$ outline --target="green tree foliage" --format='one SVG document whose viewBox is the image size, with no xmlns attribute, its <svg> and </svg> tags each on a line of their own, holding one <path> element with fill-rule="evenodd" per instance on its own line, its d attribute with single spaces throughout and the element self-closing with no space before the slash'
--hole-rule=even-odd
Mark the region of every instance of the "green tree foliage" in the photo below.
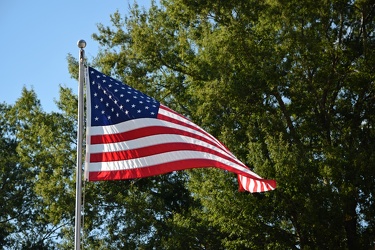
<svg viewBox="0 0 375 250">
<path fill-rule="evenodd" d="M 198 232 L 202 221 L 207 232 L 213 227 L 211 236 L 216 238 L 223 249 L 336 249 L 363 249 L 374 245 L 374 140 L 374 24 L 375 6 L 372 1 L 292 1 L 273 0 L 265 1 L 218 1 L 172 0 L 155 4 L 147 11 L 134 6 L 130 17 L 122 18 L 119 12 L 112 15 L 113 28 L 99 25 L 99 33 L 93 36 L 103 47 L 95 62 L 96 66 L 160 100 L 189 117 L 221 140 L 241 159 L 262 176 L 277 179 L 279 187 L 276 191 L 260 195 L 241 194 L 235 191 L 235 176 L 215 170 L 189 171 L 188 186 L 190 194 L 200 206 L 191 207 L 186 214 L 175 213 L 172 220 L 176 232 Z M 208 249 L 201 245 L 195 245 L 197 249 Z"/>
<path fill-rule="evenodd" d="M 60 88 L 60 99 L 57 104 L 62 113 L 47 113 L 43 111 L 35 92 L 24 88 L 21 96 L 13 106 L 1 105 L 1 170 L 0 174 L 1 180 L 1 207 L 2 213 L 0 217 L 1 245 L 13 249 L 50 249 L 56 247 L 57 242 L 63 241 L 64 231 L 71 230 L 74 213 L 75 185 L 73 178 L 76 157 L 74 151 L 76 140 L 75 132 L 77 99 L 73 95 L 69 89 Z"/>
<path fill-rule="evenodd" d="M 0 205 L 1 210 L 0 217 L 0 245 L 4 246 L 12 243 L 12 242 L 9 236 L 14 232 L 21 230 L 22 224 L 27 224 L 27 214 L 30 212 L 27 207 L 31 202 L 30 191 L 27 181 L 25 181 L 25 177 L 27 174 L 17 162 L 16 148 L 17 144 L 14 138 L 14 131 L 11 126 L 7 123 L 7 113 L 11 107 L 1 103 L 0 110 L 1 115 L 0 118 L 0 131 L 1 135 L 0 148 L 1 146 L 0 155 L 1 153 L 0 162 L 0 176 L 1 180 L 0 197 L 1 200 Z M 19 219 L 19 223 L 14 223 Z"/>
</svg>

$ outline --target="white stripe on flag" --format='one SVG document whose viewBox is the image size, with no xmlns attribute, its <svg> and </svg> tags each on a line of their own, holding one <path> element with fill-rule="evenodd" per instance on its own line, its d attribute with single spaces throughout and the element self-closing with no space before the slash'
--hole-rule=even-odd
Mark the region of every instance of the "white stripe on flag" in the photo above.
<svg viewBox="0 0 375 250">
<path fill-rule="evenodd" d="M 101 171 L 107 171 L 122 170 L 140 168 L 171 162 L 178 161 L 193 159 L 208 159 L 218 161 L 225 165 L 229 166 L 233 168 L 247 173 L 257 178 L 260 178 L 249 170 L 232 162 L 218 156 L 208 153 L 201 152 L 197 151 L 187 151 L 175 151 L 133 159 L 127 160 L 93 163 L 89 163 L 90 167 L 90 171 L 94 172 Z"/>
</svg>

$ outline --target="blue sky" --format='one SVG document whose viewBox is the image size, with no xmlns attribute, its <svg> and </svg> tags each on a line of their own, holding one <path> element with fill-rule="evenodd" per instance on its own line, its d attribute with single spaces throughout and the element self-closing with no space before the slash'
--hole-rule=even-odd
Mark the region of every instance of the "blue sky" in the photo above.
<svg viewBox="0 0 375 250">
<path fill-rule="evenodd" d="M 97 32 L 97 24 L 110 25 L 110 15 L 118 9 L 122 15 L 128 14 L 129 5 L 133 5 L 134 0 L 70 0 L 58 1 L 36 0 L 32 1 L 10 0 L 0 0 L 0 70 L 1 78 L 0 102 L 14 104 L 19 97 L 24 86 L 35 91 L 42 104 L 43 109 L 48 112 L 57 110 L 53 100 L 58 98 L 59 84 L 71 88 L 77 93 L 77 81 L 69 76 L 66 57 L 70 52 L 73 56 L 78 57 L 79 50 L 76 42 L 81 38 L 87 41 L 86 55 L 89 59 L 95 57 L 98 51 L 99 44 L 92 40 L 91 35 Z M 152 0 L 137 0 L 138 5 L 148 8 Z"/>
</svg>

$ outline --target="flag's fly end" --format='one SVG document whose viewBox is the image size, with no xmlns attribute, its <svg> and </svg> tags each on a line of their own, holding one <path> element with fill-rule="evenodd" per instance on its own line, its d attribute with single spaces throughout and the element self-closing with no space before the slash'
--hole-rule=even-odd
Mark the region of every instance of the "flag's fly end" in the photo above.
<svg viewBox="0 0 375 250">
<path fill-rule="evenodd" d="M 276 189 L 277 185 L 275 180 L 271 180 L 261 179 L 259 180 L 252 178 L 247 177 L 240 174 L 237 175 L 238 179 L 239 189 L 238 187 L 239 192 L 243 192 L 247 191 L 253 193 L 269 191 Z"/>
</svg>

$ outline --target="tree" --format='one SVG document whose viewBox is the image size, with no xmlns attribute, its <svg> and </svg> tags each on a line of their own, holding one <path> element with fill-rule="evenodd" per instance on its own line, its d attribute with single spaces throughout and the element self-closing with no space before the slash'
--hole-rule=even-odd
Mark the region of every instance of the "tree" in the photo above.
<svg viewBox="0 0 375 250">
<path fill-rule="evenodd" d="M 11 107 L 5 104 L 1 104 L 0 109 L 0 131 L 1 135 L 0 144 L 0 176 L 1 180 L 0 195 L 1 199 L 0 206 L 1 211 L 0 218 L 0 245 L 4 246 L 9 245 L 12 243 L 10 236 L 21 229 L 23 220 L 27 221 L 28 205 L 31 201 L 29 198 L 30 190 L 28 184 L 25 180 L 27 173 L 17 162 L 16 150 L 17 144 L 14 138 L 14 130 L 7 122 L 7 113 Z M 21 223 L 15 223 L 19 221 Z"/>
<path fill-rule="evenodd" d="M 68 89 L 61 88 L 58 106 L 63 112 L 59 113 L 53 112 L 49 114 L 43 111 L 34 91 L 23 88 L 21 96 L 13 106 L 1 106 L 1 125 L 2 131 L 1 147 L 5 150 L 1 150 L 2 155 L 1 159 L 2 197 L 2 205 L 1 227 L 3 246 L 24 249 L 46 249 L 55 248 L 62 239 L 65 231 L 72 227 L 75 194 L 73 176 L 75 165 L 74 161 L 75 157 L 73 142 L 75 143 L 74 125 L 76 121 L 76 111 L 77 101 Z"/>
<path fill-rule="evenodd" d="M 374 58 L 374 4 L 370 1 L 324 1 L 318 4 L 314 1 L 210 1 L 170 0 L 154 4 L 147 12 L 134 6 L 130 17 L 123 19 L 118 12 L 112 15 L 113 28 L 99 25 L 99 33 L 93 36 L 104 48 L 95 61 L 96 66 L 160 100 L 189 117 L 222 141 L 241 159 L 262 176 L 276 179 L 280 187 L 275 191 L 257 196 L 235 193 L 234 188 L 235 176 L 213 170 L 189 171 L 188 184 L 190 193 L 201 206 L 191 207 L 189 213 L 173 215 L 174 225 L 185 225 L 185 230 L 198 232 L 199 221 L 207 221 L 206 232 L 212 226 L 220 236 L 221 246 L 230 249 L 298 248 L 309 249 L 341 248 L 346 249 L 365 249 L 374 245 L 374 205 L 372 201 L 374 194 Z M 193 213 L 201 208 L 202 213 Z"/>
</svg>

